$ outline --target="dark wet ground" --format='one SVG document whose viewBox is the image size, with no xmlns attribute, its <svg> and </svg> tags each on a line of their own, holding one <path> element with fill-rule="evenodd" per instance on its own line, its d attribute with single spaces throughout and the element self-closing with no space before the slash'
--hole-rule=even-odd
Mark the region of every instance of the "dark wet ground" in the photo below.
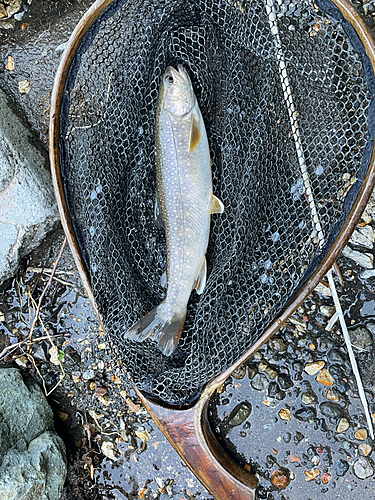
<svg viewBox="0 0 375 500">
<path fill-rule="evenodd" d="M 327 498 L 351 499 L 355 493 L 372 500 L 375 493 L 373 441 L 362 432 L 366 424 L 338 325 L 330 332 L 324 331 L 329 318 L 321 312 L 321 306 L 332 306 L 332 298 L 314 293 L 285 328 L 228 381 L 213 399 L 210 410 L 212 426 L 225 448 L 243 466 L 252 467 L 260 476 L 260 498 L 271 500 L 317 500 Z M 34 342 L 29 353 L 24 345 L 1 362 L 17 363 L 40 381 L 39 371 L 43 377 L 47 390 L 53 389 L 62 376 L 61 366 L 50 361 L 55 349 L 66 375 L 48 398 L 55 411 L 57 429 L 68 446 L 69 472 L 63 498 L 67 500 L 96 500 L 169 498 L 206 500 L 211 498 L 179 458 L 128 388 L 125 375 L 111 354 L 108 340 L 101 329 L 81 284 L 70 253 L 66 248 L 57 274 L 43 304 L 41 316 L 55 346 L 48 341 Z M 1 56 L 0 85 L 12 99 L 17 109 L 23 113 L 40 140 L 47 146 L 49 100 L 53 79 L 63 47 L 80 16 L 92 2 L 87 0 L 34 1 L 18 20 L 7 20 L 8 28 L 0 27 L 0 52 Z M 0 295 L 0 351 L 9 343 L 19 342 L 27 337 L 33 316 L 32 297 L 37 301 L 49 276 L 40 272 L 43 267 L 50 269 L 58 254 L 63 238 L 60 230 L 26 261 L 16 278 Z M 340 262 L 345 282 L 341 297 L 346 316 L 353 330 L 363 325 L 368 333 L 358 339 L 366 340 L 356 352 L 372 413 L 375 413 L 374 372 L 375 350 L 375 277 L 359 278 L 363 270 L 343 257 Z M 305 370 L 306 364 L 323 361 L 332 379 L 326 378 L 326 385 L 316 380 L 320 371 L 310 376 Z M 287 487 L 280 489 L 271 483 L 278 469 Z M 336 432 L 340 419 L 347 419 L 349 429 L 341 433 Z M 20 94 L 19 82 L 30 81 L 30 93 Z M 46 333 L 40 325 L 34 330 L 33 339 Z M 10 55 L 16 66 L 11 70 L 4 69 Z M 373 250 L 357 247 L 361 251 L 374 254 Z"/>
</svg>

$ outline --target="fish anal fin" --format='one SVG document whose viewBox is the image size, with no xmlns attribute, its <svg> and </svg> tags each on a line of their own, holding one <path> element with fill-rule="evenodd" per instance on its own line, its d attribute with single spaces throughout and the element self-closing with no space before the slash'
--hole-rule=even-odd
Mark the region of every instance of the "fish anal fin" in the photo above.
<svg viewBox="0 0 375 500">
<path fill-rule="evenodd" d="M 196 113 L 192 112 L 191 117 L 190 135 L 189 140 L 189 151 L 190 153 L 194 151 L 199 143 L 202 135 L 200 120 Z"/>
<path fill-rule="evenodd" d="M 205 286 L 206 282 L 207 266 L 206 258 L 204 258 L 199 274 L 195 283 L 195 289 L 197 293 L 199 295 L 203 293 Z"/>
<path fill-rule="evenodd" d="M 224 206 L 221 200 L 214 195 L 212 193 L 208 212 L 209 214 L 218 213 L 223 213 L 224 211 Z"/>
</svg>

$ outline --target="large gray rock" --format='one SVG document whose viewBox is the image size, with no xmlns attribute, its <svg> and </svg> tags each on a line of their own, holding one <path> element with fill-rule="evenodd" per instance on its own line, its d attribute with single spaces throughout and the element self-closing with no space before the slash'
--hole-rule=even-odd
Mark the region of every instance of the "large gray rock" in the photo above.
<svg viewBox="0 0 375 500">
<path fill-rule="evenodd" d="M 40 388 L 34 380 L 30 379 L 23 380 L 22 376 L 19 370 L 12 368 L 1 368 L 0 373 L 0 498 L 10 500 L 58 500 L 61 496 L 66 474 L 66 455 L 64 443 L 54 430 L 52 411 L 47 402 Z"/>
<path fill-rule="evenodd" d="M 20 259 L 36 248 L 58 219 L 58 215 L 51 181 L 46 164 L 46 159 L 33 144 L 31 134 L 14 114 L 11 109 L 6 95 L 0 90 L 0 235 L 0 283 L 6 279 L 13 276 L 16 270 Z"/>
</svg>

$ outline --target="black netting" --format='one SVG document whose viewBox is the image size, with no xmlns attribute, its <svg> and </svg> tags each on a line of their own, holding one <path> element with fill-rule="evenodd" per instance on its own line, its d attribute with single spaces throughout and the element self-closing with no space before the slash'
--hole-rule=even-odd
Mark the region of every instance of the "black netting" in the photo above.
<svg viewBox="0 0 375 500">
<path fill-rule="evenodd" d="M 315 3 L 303 0 L 269 1 L 269 10 L 260 0 L 115 0 L 92 26 L 79 47 L 67 80 L 61 115 L 61 162 L 68 205 L 91 279 L 92 288 L 107 330 L 123 357 L 135 383 L 150 394 L 174 405 L 194 399 L 206 382 L 232 364 L 258 338 L 320 262 L 354 202 L 361 183 L 357 180 L 368 137 L 368 110 L 371 97 L 367 84 L 373 77 L 371 65 L 355 32 L 318 9 Z M 156 183 L 154 140 L 155 115 L 160 79 L 168 65 L 182 64 L 190 74 L 206 126 L 212 156 L 214 193 L 225 203 L 225 214 L 213 216 L 207 257 L 209 278 L 203 295 L 192 293 L 180 345 L 170 358 L 164 357 L 153 342 L 135 343 L 124 339 L 124 334 L 134 322 L 162 301 L 165 292 L 159 283 L 166 266 L 165 236 L 154 220 Z M 308 175 L 303 178 L 296 148 L 296 129 Z M 292 95 L 294 115 L 287 111 L 287 91 Z M 369 162 L 369 153 L 362 163 L 361 180 Z M 333 4 L 325 0 L 319 5 L 328 11 Z M 353 51 L 347 32 L 357 50 Z M 314 223 L 313 207 L 318 208 Z M 338 18 L 337 9 L 330 13 Z M 287 66 L 281 73 L 283 60 Z"/>
</svg>

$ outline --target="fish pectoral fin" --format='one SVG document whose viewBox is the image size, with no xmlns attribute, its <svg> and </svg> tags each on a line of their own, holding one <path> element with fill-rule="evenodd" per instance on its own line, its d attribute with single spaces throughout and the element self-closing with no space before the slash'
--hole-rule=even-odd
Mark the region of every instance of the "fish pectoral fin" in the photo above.
<svg viewBox="0 0 375 500">
<path fill-rule="evenodd" d="M 160 279 L 160 283 L 163 288 L 167 288 L 168 279 L 167 278 L 167 273 L 165 270 Z"/>
<path fill-rule="evenodd" d="M 202 134 L 200 120 L 196 113 L 193 112 L 191 115 L 191 125 L 190 129 L 189 146 L 189 152 L 193 152 L 196 148 L 200 141 Z"/>
<path fill-rule="evenodd" d="M 203 293 L 205 286 L 206 282 L 207 266 L 206 258 L 204 258 L 199 274 L 195 283 L 195 289 L 197 293 L 199 295 Z"/>
<path fill-rule="evenodd" d="M 218 213 L 223 213 L 224 211 L 224 205 L 221 200 L 214 195 L 212 193 L 208 212 L 209 214 Z"/>
</svg>

